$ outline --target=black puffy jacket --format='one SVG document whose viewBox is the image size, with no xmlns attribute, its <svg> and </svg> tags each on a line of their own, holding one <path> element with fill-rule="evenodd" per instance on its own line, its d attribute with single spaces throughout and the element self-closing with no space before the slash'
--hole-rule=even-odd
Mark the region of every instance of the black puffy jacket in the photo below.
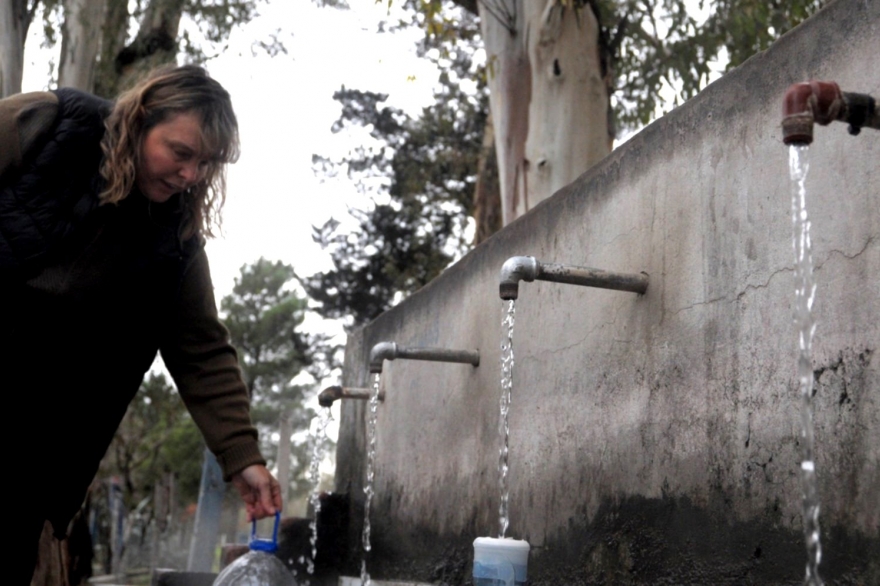
<svg viewBox="0 0 880 586">
<path fill-rule="evenodd" d="M 40 141 L 31 148 L 36 154 L 25 161 L 21 169 L 11 177 L 5 177 L 0 192 L 0 271 L 7 275 L 9 270 L 32 272 L 87 218 L 97 205 L 97 194 L 101 191 L 103 183 L 98 171 L 102 156 L 100 142 L 104 132 L 103 121 L 110 111 L 111 103 L 86 93 L 70 89 L 62 89 L 55 92 L 59 101 L 58 113 L 51 132 L 43 134 Z"/>
<path fill-rule="evenodd" d="M 116 205 L 97 205 L 103 181 L 99 173 L 104 120 L 112 104 L 74 89 L 57 90 L 58 113 L 52 127 L 43 133 L 13 177 L 4 177 L 0 198 L 0 312 L 4 385 L 19 398 L 18 410 L 32 421 L 31 433 L 12 456 L 12 465 L 39 488 L 46 516 L 61 536 L 78 507 L 128 406 L 155 357 L 173 314 L 173 305 L 185 271 L 203 243 L 197 236 L 182 242 L 178 236 L 182 216 L 179 196 L 159 206 L 134 193 Z"/>
</svg>

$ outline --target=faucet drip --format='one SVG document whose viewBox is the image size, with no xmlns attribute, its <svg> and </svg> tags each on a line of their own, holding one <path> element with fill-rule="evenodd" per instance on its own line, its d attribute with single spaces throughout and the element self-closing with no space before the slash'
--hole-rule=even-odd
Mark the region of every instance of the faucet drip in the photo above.
<svg viewBox="0 0 880 586">
<path fill-rule="evenodd" d="M 647 273 L 635 274 L 618 273 L 591 268 L 539 262 L 532 256 L 516 256 L 508 259 L 501 268 L 499 292 L 502 300 L 514 300 L 518 298 L 518 288 L 520 279 L 527 282 L 538 280 L 633 292 L 644 295 L 648 287 L 648 277 Z"/>
<path fill-rule="evenodd" d="M 809 145 L 813 140 L 813 124 L 827 125 L 836 120 L 848 123 L 850 135 L 858 135 L 863 127 L 880 129 L 880 109 L 877 108 L 875 99 L 869 95 L 856 93 L 842 92 L 836 82 L 812 81 L 793 84 L 786 92 L 783 103 L 783 142 L 788 145 Z"/>
</svg>

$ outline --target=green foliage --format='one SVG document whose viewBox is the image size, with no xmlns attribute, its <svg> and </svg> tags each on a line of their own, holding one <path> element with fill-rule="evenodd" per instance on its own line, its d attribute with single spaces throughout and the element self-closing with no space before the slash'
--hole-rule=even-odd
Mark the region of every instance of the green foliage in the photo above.
<svg viewBox="0 0 880 586">
<path fill-rule="evenodd" d="M 186 0 L 183 5 L 183 12 L 197 25 L 203 40 L 196 43 L 185 30 L 180 39 L 181 48 L 189 62 L 201 63 L 213 56 L 219 55 L 229 47 L 227 41 L 231 32 L 235 27 L 249 22 L 258 16 L 258 5 L 270 0 Z M 259 47 L 270 55 L 287 54 L 287 50 L 276 33 L 267 40 L 255 41 L 254 46 Z"/>
<path fill-rule="evenodd" d="M 476 0 L 404 0 L 410 19 L 394 23 L 389 29 L 418 26 L 426 33 L 418 49 L 442 71 L 436 103 L 413 120 L 399 110 L 381 106 L 388 96 L 372 92 L 343 89 L 334 96 L 342 105 L 342 116 L 333 128 L 334 132 L 356 124 L 368 129 L 375 143 L 353 149 L 342 161 L 314 156 L 316 171 L 332 177 L 344 168 L 362 193 L 374 199 L 371 206 L 350 211 L 358 226 L 349 232 L 341 231 L 342 223 L 332 218 L 314 230 L 313 239 L 330 252 L 333 270 L 299 279 L 323 316 L 344 319 L 348 328 L 366 323 L 436 276 L 468 247 L 461 234 L 472 209 L 471 199 L 488 107 L 485 92 L 485 76 L 491 73 L 492 61 L 479 65 L 473 60 L 479 40 Z M 710 16 L 701 18 L 692 12 L 695 2 L 687 0 L 556 0 L 579 16 L 590 9 L 599 22 L 601 67 L 614 111 L 611 126 L 634 130 L 698 93 L 722 67 L 733 68 L 819 9 L 824 0 L 701 0 L 695 7 L 709 10 Z M 485 0 L 479 7 L 514 28 L 514 4 Z M 663 95 L 662 90 L 675 93 L 671 103 Z"/>
<path fill-rule="evenodd" d="M 699 0 L 698 9 L 710 9 L 711 15 L 702 21 L 692 13 L 693 2 L 682 0 L 591 0 L 590 5 L 597 16 L 601 29 L 602 44 L 601 49 L 617 107 L 615 114 L 620 126 L 631 130 L 646 124 L 658 115 L 696 95 L 710 80 L 712 73 L 711 62 L 727 59 L 726 68 L 736 67 L 756 52 L 764 50 L 780 35 L 801 22 L 821 7 L 823 0 Z M 662 89 L 674 89 L 675 95 L 671 104 L 665 103 L 661 96 Z"/>
<path fill-rule="evenodd" d="M 204 441 L 199 430 L 191 418 L 187 414 L 180 423 L 171 429 L 161 448 L 163 467 L 166 471 L 173 473 L 176 481 L 175 488 L 177 492 L 177 497 L 181 503 L 193 503 L 197 501 L 199 490 L 203 463 Z"/>
<path fill-rule="evenodd" d="M 203 63 L 227 50 L 229 36 L 234 29 L 249 22 L 259 15 L 259 6 L 270 0 L 107 0 L 103 26 L 98 27 L 102 35 L 102 47 L 95 66 L 95 85 L 93 89 L 98 95 L 112 98 L 140 73 L 160 64 L 172 61 L 181 54 L 187 63 Z M 39 4 L 43 15 L 43 47 L 53 47 L 61 36 L 61 24 L 65 16 L 64 4 L 59 0 L 28 0 L 35 9 Z M 255 39 L 253 46 L 273 56 L 288 52 L 276 31 L 266 39 Z M 193 24 L 195 28 L 179 30 L 177 23 L 182 19 Z"/>
<path fill-rule="evenodd" d="M 368 128 L 377 145 L 359 147 L 344 160 L 332 161 L 316 155 L 313 160 L 324 174 L 333 174 L 343 167 L 362 192 L 387 203 L 375 203 L 367 210 L 351 209 L 350 213 L 357 222 L 357 228 L 349 233 L 340 232 L 340 222 L 332 218 L 314 232 L 313 239 L 329 251 L 334 269 L 299 279 L 309 296 L 321 305 L 315 309 L 325 317 L 343 319 L 348 328 L 364 324 L 389 308 L 398 298 L 423 286 L 437 275 L 467 248 L 466 230 L 471 210 L 477 165 L 487 111 L 485 89 L 480 85 L 476 96 L 464 92 L 454 72 L 447 71 L 441 77 L 435 103 L 414 120 L 395 108 L 381 106 L 388 96 L 371 92 L 342 89 L 333 95 L 342 105 L 342 116 L 332 129 L 337 132 L 352 125 Z M 466 71 L 472 64 L 465 52 L 457 52 L 458 68 Z M 384 182 L 375 183 L 375 176 L 387 178 Z"/>
<path fill-rule="evenodd" d="M 477 0 L 460 0 L 453 2 L 449 0 L 405 0 L 404 5 L 411 11 L 412 19 L 407 22 L 401 22 L 400 26 L 417 26 L 426 32 L 424 43 L 443 51 L 460 46 L 461 43 L 472 44 L 479 39 L 479 27 L 477 22 L 474 18 L 477 12 Z"/>
<path fill-rule="evenodd" d="M 713 38 L 717 44 L 726 48 L 730 59 L 729 68 L 737 66 L 756 53 L 765 50 L 781 35 L 794 27 L 819 10 L 826 2 L 822 0 L 717 0 L 713 2 L 714 13 L 707 21 L 704 27 L 707 35 Z"/>
<path fill-rule="evenodd" d="M 279 261 L 272 262 L 262 258 L 252 264 L 243 266 L 231 293 L 221 300 L 220 307 L 233 344 L 237 348 L 245 380 L 255 403 L 266 403 L 276 406 L 279 402 L 298 397 L 298 393 L 292 390 L 289 383 L 299 372 L 312 363 L 309 338 L 299 330 L 305 316 L 307 302 L 292 289 L 293 268 Z"/>
<path fill-rule="evenodd" d="M 335 351 L 324 335 L 312 335 L 303 331 L 302 325 L 307 309 L 307 301 L 294 290 L 294 273 L 292 267 L 279 261 L 274 262 L 261 258 L 252 264 L 243 266 L 231 293 L 220 300 L 221 311 L 233 345 L 237 349 L 244 378 L 251 394 L 251 416 L 260 431 L 263 452 L 270 460 L 277 455 L 277 443 L 270 438 L 278 431 L 279 417 L 285 411 L 290 414 L 293 430 L 307 430 L 315 412 L 304 403 L 315 391 L 311 386 L 295 385 L 291 381 L 304 371 L 319 379 L 335 364 L 333 356 Z M 306 441 L 295 441 L 291 447 L 291 475 L 295 492 L 301 492 L 307 485 L 303 476 L 308 464 Z"/>
<path fill-rule="evenodd" d="M 710 65 L 714 60 L 726 60 L 726 69 L 737 66 L 757 52 L 765 50 L 776 39 L 824 6 L 823 0 L 642 0 L 556 0 L 558 4 L 577 11 L 592 10 L 600 25 L 600 52 L 603 70 L 616 106 L 615 117 L 622 128 L 633 129 L 645 125 L 661 113 L 696 95 L 708 83 L 713 72 Z M 416 13 L 411 22 L 425 30 L 426 42 L 438 46 L 455 46 L 461 32 L 460 22 L 451 16 L 450 5 L 454 4 L 472 12 L 477 11 L 474 0 L 407 0 L 404 4 Z M 515 24 L 515 12 L 505 8 L 509 3 L 486 0 L 480 7 L 493 18 L 500 19 L 512 28 Z M 663 89 L 676 91 L 672 103 L 668 105 L 660 95 Z M 697 17 L 694 8 L 700 12 L 709 11 L 708 18 Z"/>
<path fill-rule="evenodd" d="M 172 473 L 177 477 L 180 499 L 196 499 L 201 467 L 201 458 L 193 458 L 193 453 L 201 454 L 203 440 L 175 390 L 168 382 L 164 375 L 151 373 L 143 382 L 135 398 L 130 405 L 115 435 L 101 466 L 101 476 L 118 475 L 122 479 L 126 503 L 131 507 L 152 495 L 154 485 L 166 474 Z"/>
</svg>

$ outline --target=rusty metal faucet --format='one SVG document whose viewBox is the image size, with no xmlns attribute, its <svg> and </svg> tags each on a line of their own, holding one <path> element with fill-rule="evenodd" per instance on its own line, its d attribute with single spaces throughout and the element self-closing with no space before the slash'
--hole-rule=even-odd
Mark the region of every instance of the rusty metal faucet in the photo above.
<svg viewBox="0 0 880 586">
<path fill-rule="evenodd" d="M 809 145 L 813 140 L 813 124 L 827 125 L 836 120 L 848 123 L 850 135 L 858 135 L 863 127 L 880 129 L 880 112 L 873 97 L 866 94 L 842 92 L 836 82 L 810 81 L 791 85 L 786 92 L 783 104 L 783 142 L 788 145 Z"/>
<path fill-rule="evenodd" d="M 457 363 L 464 363 L 479 366 L 480 359 L 478 351 L 457 350 L 438 348 L 406 348 L 400 347 L 394 342 L 383 341 L 376 344 L 371 348 L 369 367 L 370 373 L 377 374 L 382 372 L 384 360 L 407 359 L 429 361 Z"/>
<path fill-rule="evenodd" d="M 367 388 L 351 388 L 334 385 L 326 388 L 318 395 L 318 402 L 323 407 L 331 407 L 334 401 L 341 399 L 370 400 L 371 396 L 371 390 Z M 385 395 L 384 391 L 380 391 L 378 397 L 379 401 L 384 401 Z"/>
<path fill-rule="evenodd" d="M 648 277 L 647 273 L 634 274 L 617 273 L 591 268 L 539 262 L 532 256 L 516 256 L 508 259 L 503 265 L 501 271 L 499 292 L 502 300 L 514 300 L 518 298 L 519 280 L 529 282 L 538 280 L 633 292 L 643 295 L 648 289 Z"/>
</svg>

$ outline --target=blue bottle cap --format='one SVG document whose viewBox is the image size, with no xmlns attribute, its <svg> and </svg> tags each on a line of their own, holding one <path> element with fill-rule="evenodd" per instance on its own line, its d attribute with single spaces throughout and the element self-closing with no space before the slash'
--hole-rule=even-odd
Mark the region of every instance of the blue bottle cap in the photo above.
<svg viewBox="0 0 880 586">
<path fill-rule="evenodd" d="M 265 539 L 257 538 L 256 533 L 256 519 L 252 523 L 251 537 L 249 547 L 251 551 L 259 551 L 268 553 L 272 553 L 276 552 L 278 548 L 277 537 L 280 518 L 280 512 L 276 512 L 272 539 Z"/>
</svg>

